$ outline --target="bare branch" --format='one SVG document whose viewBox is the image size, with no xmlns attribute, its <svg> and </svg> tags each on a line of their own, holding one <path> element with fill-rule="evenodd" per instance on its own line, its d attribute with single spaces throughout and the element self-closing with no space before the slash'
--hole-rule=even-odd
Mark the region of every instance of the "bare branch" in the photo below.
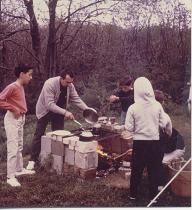
<svg viewBox="0 0 192 210">
<path fill-rule="evenodd" d="M 31 22 L 26 18 L 22 16 L 16 15 L 15 15 L 2 11 L 1 12 L 1 13 L 9 17 L 11 17 L 15 19 L 23 19 L 28 22 Z"/>
<path fill-rule="evenodd" d="M 11 70 L 13 69 L 5 67 L 3 67 L 5 66 L 0 66 L 0 69 Z"/>
<path fill-rule="evenodd" d="M 98 9 L 97 9 L 93 11 L 83 20 L 78 28 L 75 33 L 72 37 L 68 44 L 67 45 L 62 51 L 62 53 L 66 50 L 67 50 L 74 40 L 76 36 L 82 27 L 83 25 L 86 21 L 88 19 L 92 17 L 94 17 L 94 15 L 92 16 L 91 17 L 91 13 L 95 13 L 93 12 L 98 11 Z M 98 16 L 98 15 L 99 14 L 95 15 L 96 16 Z M 100 12 L 99 16 L 100 14 L 101 14 Z"/>
<path fill-rule="evenodd" d="M 74 15 L 76 13 L 91 6 L 92 6 L 105 1 L 106 0 L 99 0 L 99 1 L 91 3 L 87 5 L 81 7 L 69 14 L 67 14 L 69 15 L 65 17 L 61 23 L 57 26 L 56 31 L 57 32 L 61 26 L 61 25 L 65 23 L 65 19 L 66 21 L 69 17 L 70 15 L 70 17 Z"/>
<path fill-rule="evenodd" d="M 28 31 L 31 29 L 19 29 L 21 30 L 12 31 L 14 32 L 9 32 L 5 33 L 5 37 L 1 39 L 0 40 L 0 41 L 4 41 L 3 40 L 8 38 L 12 36 L 17 33 L 22 32 Z M 2 32 L 1 34 L 3 34 Z"/>
<path fill-rule="evenodd" d="M 26 52 L 28 52 L 39 64 L 40 62 L 40 60 L 31 52 L 24 46 L 12 40 L 8 39 L 7 39 L 3 41 L 6 42 L 11 42 L 16 45 L 23 48 Z"/>
</svg>

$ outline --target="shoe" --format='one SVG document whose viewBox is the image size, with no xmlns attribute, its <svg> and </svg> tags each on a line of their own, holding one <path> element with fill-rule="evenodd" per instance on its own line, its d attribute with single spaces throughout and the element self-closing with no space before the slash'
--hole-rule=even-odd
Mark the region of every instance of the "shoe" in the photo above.
<svg viewBox="0 0 192 210">
<path fill-rule="evenodd" d="M 151 203 L 153 204 L 157 203 L 157 200 L 155 200 Z M 152 201 L 151 199 L 150 203 Z"/>
<path fill-rule="evenodd" d="M 158 191 L 161 191 L 164 187 L 165 186 L 158 186 Z"/>
<path fill-rule="evenodd" d="M 8 184 L 13 187 L 20 187 L 21 185 L 15 177 L 11 177 L 13 178 L 8 178 L 7 180 L 7 184 Z"/>
<path fill-rule="evenodd" d="M 29 170 L 33 170 L 35 165 L 35 162 L 33 161 L 29 161 L 27 166 L 26 169 Z"/>
<path fill-rule="evenodd" d="M 136 200 L 136 197 L 128 196 L 130 200 Z"/>
<path fill-rule="evenodd" d="M 17 172 L 16 171 L 15 176 L 26 175 L 30 175 L 35 174 L 35 171 L 33 170 L 28 170 L 24 168 L 23 169 L 23 170 L 19 172 Z"/>
</svg>

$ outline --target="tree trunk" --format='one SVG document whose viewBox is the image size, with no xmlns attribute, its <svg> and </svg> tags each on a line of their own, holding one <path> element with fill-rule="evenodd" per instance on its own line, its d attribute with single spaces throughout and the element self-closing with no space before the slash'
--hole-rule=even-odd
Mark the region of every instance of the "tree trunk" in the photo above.
<svg viewBox="0 0 192 210">
<path fill-rule="evenodd" d="M 30 21 L 30 32 L 32 40 L 32 47 L 34 51 L 36 58 L 37 56 L 38 62 L 37 67 L 38 73 L 40 77 L 44 78 L 43 63 L 42 59 L 41 46 L 41 41 L 40 37 L 39 26 L 34 12 L 33 1 L 34 0 L 24 0 L 24 3 L 26 7 L 28 15 L 29 15 Z"/>
<path fill-rule="evenodd" d="M 47 76 L 50 77 L 55 76 L 56 74 L 56 33 L 55 20 L 56 12 L 57 0 L 49 0 L 48 6 L 49 10 L 49 18 L 50 16 L 49 23 L 49 29 L 48 40 L 46 52 L 45 64 L 45 68 L 47 72 Z"/>
<path fill-rule="evenodd" d="M 0 0 L 0 25 L 2 22 L 2 13 L 1 8 L 2 0 Z"/>
</svg>

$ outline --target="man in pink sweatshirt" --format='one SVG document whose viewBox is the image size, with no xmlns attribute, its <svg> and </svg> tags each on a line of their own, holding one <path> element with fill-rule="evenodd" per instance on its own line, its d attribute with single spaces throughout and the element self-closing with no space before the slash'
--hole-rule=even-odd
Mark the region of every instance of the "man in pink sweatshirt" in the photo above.
<svg viewBox="0 0 192 210">
<path fill-rule="evenodd" d="M 22 64 L 15 68 L 15 75 L 18 79 L 16 81 L 8 85 L 0 94 L 0 109 L 8 110 L 7 111 L 4 118 L 4 123 L 7 139 L 7 183 L 13 187 L 21 186 L 16 177 L 20 175 L 29 174 L 33 174 L 36 172 L 23 168 L 23 160 L 22 156 L 23 144 L 23 128 L 25 121 L 25 114 L 27 111 L 27 107 L 25 97 L 24 86 L 28 84 L 32 78 L 33 71 L 31 67 L 23 64 Z"/>
</svg>

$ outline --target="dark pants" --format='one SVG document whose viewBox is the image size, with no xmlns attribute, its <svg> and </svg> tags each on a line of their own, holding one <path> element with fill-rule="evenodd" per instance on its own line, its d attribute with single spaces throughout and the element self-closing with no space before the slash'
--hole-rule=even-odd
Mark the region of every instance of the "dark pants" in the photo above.
<svg viewBox="0 0 192 210">
<path fill-rule="evenodd" d="M 134 140 L 133 146 L 132 163 L 131 167 L 132 169 L 131 173 L 130 186 L 130 196 L 132 197 L 136 197 L 136 199 L 138 195 L 138 191 L 142 177 L 143 171 L 145 167 L 147 168 L 149 184 L 149 193 L 150 199 L 154 198 L 157 193 L 158 193 L 159 173 L 159 169 L 161 158 L 161 149 L 159 141 L 153 140 L 155 141 L 143 140 Z"/>
<path fill-rule="evenodd" d="M 51 127 L 52 131 L 59 130 L 65 129 L 64 128 L 64 116 L 62 115 L 57 114 L 50 112 L 49 113 L 44 116 L 45 117 L 40 118 L 37 122 L 36 129 L 33 140 L 32 145 L 31 155 L 31 159 L 32 161 L 36 161 L 38 160 L 41 149 L 41 135 L 42 137 L 45 133 L 46 128 L 49 122 L 51 122 Z"/>
</svg>

